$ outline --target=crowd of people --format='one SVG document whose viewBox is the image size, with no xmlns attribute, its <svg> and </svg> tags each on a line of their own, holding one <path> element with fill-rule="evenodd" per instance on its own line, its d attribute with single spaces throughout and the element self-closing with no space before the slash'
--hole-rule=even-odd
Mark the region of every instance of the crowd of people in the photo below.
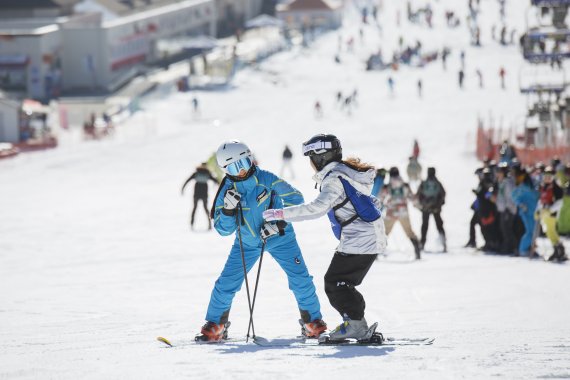
<svg viewBox="0 0 570 380">
<path fill-rule="evenodd" d="M 504 143 L 502 148 L 503 156 L 499 163 L 491 160 L 485 162 L 484 166 L 475 171 L 480 183 L 474 191 L 475 199 L 472 205 L 473 215 L 470 225 L 470 238 L 465 247 L 477 247 L 475 226 L 479 225 L 485 244 L 479 249 L 493 253 L 534 258 L 540 257 L 537 251 L 537 238 L 544 233 L 553 246 L 547 254 L 542 255 L 546 260 L 559 262 L 568 260 L 560 235 L 570 234 L 570 164 L 565 165 L 556 157 L 548 165 L 541 163 L 531 166 L 521 165 L 516 156 L 507 158 L 504 153 L 509 146 Z"/>
</svg>

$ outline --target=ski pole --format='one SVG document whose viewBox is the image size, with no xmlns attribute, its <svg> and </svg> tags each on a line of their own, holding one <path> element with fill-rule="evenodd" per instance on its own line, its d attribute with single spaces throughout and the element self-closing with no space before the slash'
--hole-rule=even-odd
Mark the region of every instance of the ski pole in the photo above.
<svg viewBox="0 0 570 380">
<path fill-rule="evenodd" d="M 253 298 L 251 308 L 250 320 L 248 326 L 248 331 L 246 336 L 249 336 L 250 328 L 253 329 L 253 313 L 254 308 L 255 304 L 257 291 L 259 282 L 260 274 L 265 246 L 265 241 L 264 241 L 261 248 L 260 260 L 259 261 L 258 268 L 255 285 Z M 252 330 L 253 340 L 256 336 L 254 330 Z"/>
<path fill-rule="evenodd" d="M 238 208 L 236 214 L 236 221 L 238 234 L 238 238 L 240 247 L 243 269 L 247 295 L 250 314 L 250 324 L 252 328 L 252 333 L 255 337 L 255 332 L 253 324 L 253 311 L 251 299 L 247 274 L 247 270 L 244 251 L 243 247 L 241 229 L 241 217 L 243 213 L 241 208 L 241 204 L 238 204 Z M 248 333 L 246 336 L 246 342 L 248 341 L 249 335 L 249 326 L 248 329 Z"/>
<path fill-rule="evenodd" d="M 252 303 L 250 319 L 249 323 L 248 328 L 247 336 L 249 336 L 250 328 L 253 328 L 253 312 L 255 304 L 257 291 L 259 283 L 260 274 L 262 263 L 264 252 L 265 250 L 266 240 L 263 240 L 263 244 L 262 244 L 256 279 L 253 298 Z M 274 199 L 274 191 L 271 191 L 270 196 L 270 200 L 268 208 L 272 208 Z M 253 337 L 255 340 L 255 333 L 253 330 Z"/>
</svg>

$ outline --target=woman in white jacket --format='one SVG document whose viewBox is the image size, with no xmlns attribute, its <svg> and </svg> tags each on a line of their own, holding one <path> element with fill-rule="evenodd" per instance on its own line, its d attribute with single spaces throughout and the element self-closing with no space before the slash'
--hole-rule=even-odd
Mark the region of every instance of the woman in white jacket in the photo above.
<svg viewBox="0 0 570 380">
<path fill-rule="evenodd" d="M 341 179 L 349 183 L 357 192 L 368 195 L 371 191 L 376 172 L 373 167 L 363 163 L 358 159 L 353 158 L 343 161 L 341 144 L 336 136 L 328 134 L 319 134 L 303 143 L 303 154 L 310 157 L 310 162 L 316 173 L 313 178 L 320 186 L 320 193 L 316 199 L 309 203 L 280 209 L 269 209 L 262 214 L 266 221 L 283 220 L 292 222 L 315 219 L 329 213 L 342 227 L 339 238 L 340 242 L 325 275 L 325 291 L 331 304 L 343 317 L 344 322 L 331 332 L 329 336 L 330 340 L 342 340 L 348 338 L 364 338 L 369 328 L 364 317 L 365 302 L 362 294 L 354 288 L 360 284 L 378 255 L 383 252 L 386 246 L 386 237 L 384 229 L 384 222 L 382 216 L 371 222 L 364 221 L 358 214 L 347 195 Z M 383 208 L 379 200 L 372 198 L 377 209 Z"/>
</svg>

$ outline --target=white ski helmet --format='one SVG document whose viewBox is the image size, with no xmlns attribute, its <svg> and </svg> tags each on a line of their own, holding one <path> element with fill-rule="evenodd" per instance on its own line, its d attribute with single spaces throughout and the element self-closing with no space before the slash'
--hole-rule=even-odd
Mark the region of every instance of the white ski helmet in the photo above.
<svg viewBox="0 0 570 380">
<path fill-rule="evenodd" d="M 249 147 L 245 144 L 237 140 L 230 140 L 221 144 L 216 153 L 216 157 L 218 165 L 225 173 L 231 177 L 235 177 L 243 170 L 247 171 L 249 178 L 250 171 L 253 167 L 253 157 Z"/>
</svg>

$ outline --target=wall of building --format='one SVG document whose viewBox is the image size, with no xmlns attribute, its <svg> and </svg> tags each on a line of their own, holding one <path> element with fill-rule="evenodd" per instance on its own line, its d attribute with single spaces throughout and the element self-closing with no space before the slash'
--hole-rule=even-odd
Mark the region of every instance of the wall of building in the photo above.
<svg viewBox="0 0 570 380">
<path fill-rule="evenodd" d="M 84 29 L 63 29 L 63 45 L 65 46 L 62 59 L 62 81 L 63 91 L 104 91 L 107 79 L 105 69 L 107 64 L 106 47 L 106 41 L 101 29 L 89 28 Z"/>
<path fill-rule="evenodd" d="M 6 142 L 15 143 L 19 142 L 19 103 L 4 100 L 0 99 L 0 142 Z"/>
<path fill-rule="evenodd" d="M 15 35 L 8 39 L 4 39 L 0 44 L 0 56 L 6 57 L 20 55 L 27 57 L 28 61 L 26 65 L 21 67 L 23 73 L 26 77 L 26 88 L 21 89 L 29 96 L 40 99 L 46 98 L 46 85 L 47 77 L 52 75 L 52 71 L 60 56 L 61 50 L 61 35 L 58 28 L 54 26 L 42 28 L 44 33 L 30 33 L 19 35 Z"/>
</svg>

